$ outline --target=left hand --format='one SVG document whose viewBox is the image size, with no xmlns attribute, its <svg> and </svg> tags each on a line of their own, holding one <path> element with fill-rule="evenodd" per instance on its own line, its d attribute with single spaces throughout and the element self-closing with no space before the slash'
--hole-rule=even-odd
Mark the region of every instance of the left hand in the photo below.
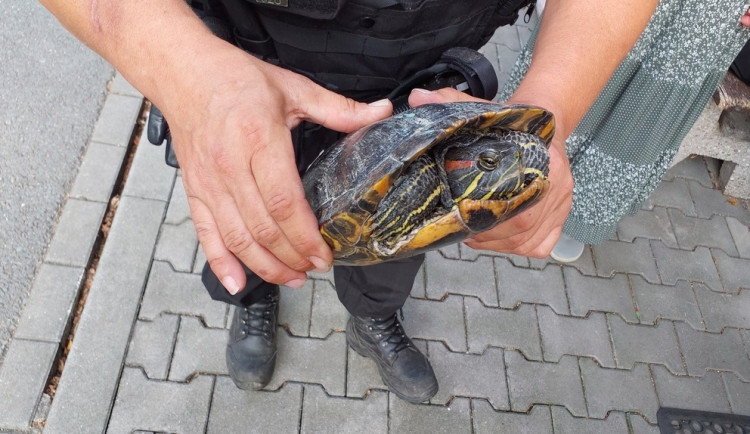
<svg viewBox="0 0 750 434">
<path fill-rule="evenodd" d="M 573 188 L 573 180 L 568 159 L 565 153 L 564 138 L 555 136 L 550 145 L 550 169 L 549 173 L 550 187 L 545 197 L 536 204 L 523 212 L 489 230 L 464 241 L 470 248 L 489 250 L 539 258 L 547 257 L 561 235 L 563 226 L 571 209 Z M 413 107 L 429 103 L 440 103 L 464 101 L 473 101 L 488 102 L 450 88 L 431 92 L 416 90 L 410 94 L 409 103 Z"/>
<path fill-rule="evenodd" d="M 741 18 L 740 22 L 743 26 L 748 27 L 750 28 L 750 8 L 747 10 L 746 10 L 744 14 Z"/>
</svg>

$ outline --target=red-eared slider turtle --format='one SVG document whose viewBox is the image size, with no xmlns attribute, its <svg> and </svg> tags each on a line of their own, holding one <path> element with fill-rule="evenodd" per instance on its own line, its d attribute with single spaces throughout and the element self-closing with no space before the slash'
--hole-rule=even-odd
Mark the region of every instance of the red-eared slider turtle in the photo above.
<svg viewBox="0 0 750 434">
<path fill-rule="evenodd" d="M 331 247 L 337 264 L 364 265 L 405 257 L 462 240 L 472 234 L 488 230 L 534 203 L 546 192 L 549 157 L 547 146 L 554 133 L 553 115 L 542 108 L 522 105 L 503 105 L 471 102 L 423 105 L 366 127 L 345 137 L 320 155 L 302 177 L 307 198 L 318 219 L 322 236 Z"/>
</svg>

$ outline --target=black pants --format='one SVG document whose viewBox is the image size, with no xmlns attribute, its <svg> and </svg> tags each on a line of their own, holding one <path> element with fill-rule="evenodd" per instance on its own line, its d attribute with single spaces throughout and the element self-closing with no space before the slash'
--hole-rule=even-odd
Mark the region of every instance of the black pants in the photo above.
<svg viewBox="0 0 750 434">
<path fill-rule="evenodd" d="M 408 258 L 374 265 L 357 267 L 349 266 L 334 266 L 335 286 L 339 300 L 352 315 L 382 317 L 394 313 L 403 305 L 411 290 L 416 274 L 424 260 L 424 254 Z M 202 281 L 213 299 L 244 307 L 264 298 L 275 285 L 265 282 L 246 267 L 247 283 L 244 289 L 235 295 L 231 295 L 223 286 L 206 262 L 203 269 Z M 321 127 L 305 123 L 293 131 L 293 141 L 298 169 L 301 174 L 320 152 L 339 138 L 339 134 Z"/>
</svg>

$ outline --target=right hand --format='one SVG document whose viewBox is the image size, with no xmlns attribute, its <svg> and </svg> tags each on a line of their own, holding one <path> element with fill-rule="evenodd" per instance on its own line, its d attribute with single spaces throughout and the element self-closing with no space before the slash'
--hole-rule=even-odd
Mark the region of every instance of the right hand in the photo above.
<svg viewBox="0 0 750 434">
<path fill-rule="evenodd" d="M 169 93 L 161 92 L 162 100 L 157 103 L 169 123 L 176 154 L 179 162 L 194 224 L 210 266 L 228 291 L 233 294 L 244 288 L 246 277 L 239 260 L 265 281 L 296 287 L 302 286 L 309 270 L 329 270 L 333 260 L 331 251 L 320 235 L 316 218 L 307 203 L 295 163 L 290 131 L 304 119 L 341 132 L 349 132 L 391 115 L 392 107 L 387 100 L 368 105 L 351 100 L 326 90 L 304 77 L 261 61 L 217 39 L 218 48 L 209 59 L 189 59 L 187 70 L 193 79 L 173 84 Z"/>
</svg>

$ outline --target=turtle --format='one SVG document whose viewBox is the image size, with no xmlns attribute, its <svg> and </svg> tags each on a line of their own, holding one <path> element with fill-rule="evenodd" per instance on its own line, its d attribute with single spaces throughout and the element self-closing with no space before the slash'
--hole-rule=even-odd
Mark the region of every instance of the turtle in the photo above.
<svg viewBox="0 0 750 434">
<path fill-rule="evenodd" d="M 461 241 L 473 234 L 485 231 L 517 214 L 539 200 L 549 188 L 549 143 L 554 133 L 554 116 L 544 108 L 526 105 L 503 105 L 487 102 L 455 102 L 422 105 L 367 126 L 342 138 L 324 151 L 313 161 L 302 177 L 306 197 L 318 220 L 321 235 L 333 251 L 334 263 L 341 265 L 367 265 L 406 257 Z"/>
</svg>

